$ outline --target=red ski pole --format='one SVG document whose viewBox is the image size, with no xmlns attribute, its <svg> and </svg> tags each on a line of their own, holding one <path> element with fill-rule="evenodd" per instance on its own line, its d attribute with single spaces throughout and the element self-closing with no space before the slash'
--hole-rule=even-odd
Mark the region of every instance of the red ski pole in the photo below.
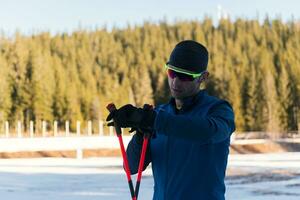
<svg viewBox="0 0 300 200">
<path fill-rule="evenodd" d="M 144 167 L 145 157 L 147 149 L 149 138 L 148 134 L 147 136 L 145 135 L 144 137 L 142 149 L 139 165 L 138 171 L 137 180 L 135 188 L 135 195 L 137 199 L 138 197 L 139 189 L 142 176 L 142 172 Z"/>
<path fill-rule="evenodd" d="M 130 169 L 129 166 L 126 152 L 125 150 L 123 141 L 122 136 L 122 132 L 120 127 L 114 122 L 114 125 L 117 137 L 118 137 L 121 151 L 123 159 L 124 165 L 125 170 L 127 178 L 130 191 L 132 199 L 132 200 L 136 200 L 136 198 L 135 194 L 131 177 Z M 106 106 L 110 113 L 111 112 L 115 110 L 116 110 L 116 108 L 114 104 L 112 103 Z"/>
<path fill-rule="evenodd" d="M 137 200 L 138 196 L 141 181 L 143 168 L 144 168 L 145 157 L 148 145 L 148 142 L 151 135 L 150 133 L 144 133 L 144 136 L 142 150 L 139 165 L 137 179 L 135 189 L 135 195 Z M 144 105 L 144 109 L 152 109 L 154 108 L 150 105 L 146 104 Z"/>
</svg>

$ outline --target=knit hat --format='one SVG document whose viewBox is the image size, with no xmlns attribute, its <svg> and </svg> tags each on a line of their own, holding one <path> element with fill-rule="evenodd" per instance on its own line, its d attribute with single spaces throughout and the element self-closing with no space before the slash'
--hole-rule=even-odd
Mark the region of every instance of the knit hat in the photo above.
<svg viewBox="0 0 300 200">
<path fill-rule="evenodd" d="M 206 71 L 208 62 L 208 52 L 206 48 L 201 44 L 195 41 L 191 40 L 186 40 L 178 43 L 173 50 L 167 63 L 167 67 L 179 72 L 187 74 L 200 74 L 204 71 Z"/>
</svg>

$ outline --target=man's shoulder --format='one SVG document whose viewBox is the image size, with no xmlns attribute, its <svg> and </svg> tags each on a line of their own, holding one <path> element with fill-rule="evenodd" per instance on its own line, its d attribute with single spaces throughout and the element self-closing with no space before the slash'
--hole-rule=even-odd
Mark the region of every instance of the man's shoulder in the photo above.
<svg viewBox="0 0 300 200">
<path fill-rule="evenodd" d="M 206 93 L 203 104 L 210 105 L 210 107 L 215 107 L 213 106 L 219 105 L 221 104 L 226 105 L 230 107 L 232 107 L 230 103 L 227 100 L 220 98 L 219 97 L 207 94 Z"/>
<path fill-rule="evenodd" d="M 203 103 L 210 104 L 212 104 L 224 101 L 224 100 L 216 96 L 211 95 L 207 93 L 205 94 L 203 99 L 204 99 Z"/>
</svg>

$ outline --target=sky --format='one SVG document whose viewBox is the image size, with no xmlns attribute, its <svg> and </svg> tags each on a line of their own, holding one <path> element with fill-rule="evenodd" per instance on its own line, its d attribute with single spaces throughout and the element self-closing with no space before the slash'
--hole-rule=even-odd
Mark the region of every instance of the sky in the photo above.
<svg viewBox="0 0 300 200">
<path fill-rule="evenodd" d="M 80 28 L 91 30 L 104 27 L 110 28 L 115 27 L 123 28 L 129 24 L 134 25 L 139 25 L 146 21 L 157 22 L 164 19 L 171 23 L 177 20 L 202 20 L 205 16 L 209 16 L 216 22 L 221 13 L 226 16 L 227 15 L 233 20 L 239 17 L 250 19 L 257 18 L 261 20 L 265 18 L 266 14 L 271 18 L 280 17 L 284 22 L 293 19 L 300 20 L 300 1 L 296 0 L 287 0 L 283 1 L 275 0 L 208 0 L 116 0 L 28 0 L 0 0 L 0 31 L 6 35 L 12 34 L 17 30 L 22 33 L 27 34 L 32 34 L 43 31 L 49 31 L 52 33 L 71 32 Z"/>
</svg>

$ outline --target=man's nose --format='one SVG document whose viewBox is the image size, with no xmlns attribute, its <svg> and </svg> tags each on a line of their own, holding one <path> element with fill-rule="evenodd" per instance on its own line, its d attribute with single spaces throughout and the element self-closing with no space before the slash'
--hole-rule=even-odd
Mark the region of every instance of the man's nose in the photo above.
<svg viewBox="0 0 300 200">
<path fill-rule="evenodd" d="M 173 78 L 173 85 L 178 85 L 182 82 L 181 81 L 177 76 Z"/>
</svg>

